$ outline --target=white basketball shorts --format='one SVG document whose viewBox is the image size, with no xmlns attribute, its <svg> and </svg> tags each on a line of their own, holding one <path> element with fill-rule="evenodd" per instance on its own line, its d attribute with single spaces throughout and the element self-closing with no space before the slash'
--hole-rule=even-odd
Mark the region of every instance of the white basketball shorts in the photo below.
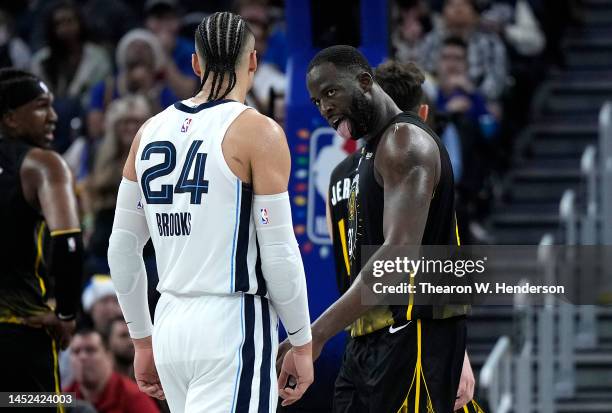
<svg viewBox="0 0 612 413">
<path fill-rule="evenodd" d="M 213 413 L 217 412 L 256 413 L 275 412 L 278 398 L 275 365 L 278 343 L 278 317 L 267 298 L 245 294 L 230 296 L 208 296 L 186 297 L 163 293 L 156 307 L 153 334 L 153 349 L 156 366 L 166 398 L 172 413 Z"/>
</svg>

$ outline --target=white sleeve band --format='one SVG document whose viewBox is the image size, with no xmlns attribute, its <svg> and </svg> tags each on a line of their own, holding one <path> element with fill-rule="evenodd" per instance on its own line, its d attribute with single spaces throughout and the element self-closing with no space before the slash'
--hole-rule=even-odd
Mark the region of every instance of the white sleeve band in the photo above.
<svg viewBox="0 0 612 413">
<path fill-rule="evenodd" d="M 253 211 L 261 257 L 262 270 L 271 301 L 288 333 L 288 337 L 292 345 L 299 346 L 306 344 L 311 341 L 312 337 L 310 323 L 305 275 L 302 260 L 293 228 L 288 192 L 272 195 L 254 195 Z"/>
<path fill-rule="evenodd" d="M 140 191 L 138 183 L 123 178 L 119 189 L 112 233 L 109 241 L 108 260 L 112 278 L 117 294 L 119 303 L 128 326 L 131 338 L 138 339 L 152 335 L 152 324 L 149 311 L 147 291 L 147 277 L 142 255 L 143 248 L 150 237 L 142 205 Z"/>
</svg>

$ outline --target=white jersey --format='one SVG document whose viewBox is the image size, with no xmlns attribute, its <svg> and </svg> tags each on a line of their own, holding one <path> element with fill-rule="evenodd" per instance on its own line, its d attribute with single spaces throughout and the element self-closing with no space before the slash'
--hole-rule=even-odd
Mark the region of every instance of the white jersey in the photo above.
<svg viewBox="0 0 612 413">
<path fill-rule="evenodd" d="M 259 263 L 254 222 L 251 209 L 253 193 L 250 185 L 244 183 L 232 173 L 223 156 L 221 145 L 227 130 L 234 120 L 249 107 L 235 101 L 221 100 L 190 107 L 188 101 L 178 102 L 151 119 L 142 132 L 135 165 L 147 222 L 155 250 L 159 277 L 158 291 L 177 295 L 232 294 L 240 292 L 266 296 L 265 284 Z"/>
</svg>

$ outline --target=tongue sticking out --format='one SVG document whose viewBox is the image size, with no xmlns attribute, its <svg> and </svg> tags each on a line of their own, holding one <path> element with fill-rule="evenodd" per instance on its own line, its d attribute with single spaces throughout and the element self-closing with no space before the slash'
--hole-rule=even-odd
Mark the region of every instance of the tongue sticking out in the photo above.
<svg viewBox="0 0 612 413">
<path fill-rule="evenodd" d="M 349 122 L 345 119 L 343 120 L 342 120 L 338 126 L 337 131 L 338 134 L 345 139 L 351 139 L 352 137 L 349 125 Z"/>
</svg>

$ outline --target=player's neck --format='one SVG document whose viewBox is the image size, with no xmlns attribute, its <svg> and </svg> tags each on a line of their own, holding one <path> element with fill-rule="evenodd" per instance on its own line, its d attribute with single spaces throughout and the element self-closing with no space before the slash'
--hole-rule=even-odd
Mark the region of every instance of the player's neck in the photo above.
<svg viewBox="0 0 612 413">
<path fill-rule="evenodd" d="M 240 83 L 241 82 L 237 82 L 233 89 L 223 98 L 227 100 L 232 100 L 243 103 L 246 99 L 246 92 Z M 209 97 L 212 83 L 209 81 L 204 85 L 203 89 L 199 92 L 191 99 L 195 104 L 199 104 L 207 102 Z M 223 92 L 226 89 L 227 85 L 224 81 L 224 83 L 221 87 L 221 95 Z"/>
<path fill-rule="evenodd" d="M 374 108 L 380 108 L 376 111 L 373 123 L 367 134 L 363 138 L 366 142 L 380 135 L 391 118 L 402 112 L 389 96 L 380 89 L 380 93 L 374 93 Z"/>
</svg>

